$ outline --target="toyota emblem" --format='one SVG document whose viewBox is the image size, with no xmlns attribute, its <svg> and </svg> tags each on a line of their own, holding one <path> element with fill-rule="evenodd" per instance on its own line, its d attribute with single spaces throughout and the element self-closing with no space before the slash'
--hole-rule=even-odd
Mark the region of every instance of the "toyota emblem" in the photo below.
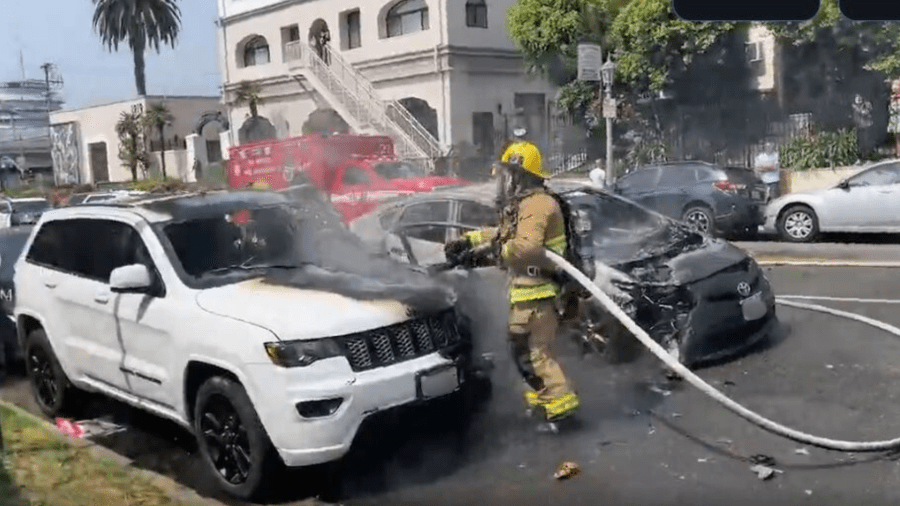
<svg viewBox="0 0 900 506">
<path fill-rule="evenodd" d="M 740 282 L 737 286 L 737 291 L 740 296 L 745 297 L 749 296 L 751 292 L 751 286 L 746 282 Z"/>
</svg>

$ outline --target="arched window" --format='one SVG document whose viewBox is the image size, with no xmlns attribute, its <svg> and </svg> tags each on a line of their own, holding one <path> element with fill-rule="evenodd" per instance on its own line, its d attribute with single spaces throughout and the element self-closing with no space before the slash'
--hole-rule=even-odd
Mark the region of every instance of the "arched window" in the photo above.
<svg viewBox="0 0 900 506">
<path fill-rule="evenodd" d="M 488 28 L 487 17 L 487 6 L 485 0 L 468 0 L 465 5 L 466 11 L 466 23 L 468 27 Z"/>
<path fill-rule="evenodd" d="M 403 0 L 391 8 L 387 13 L 386 19 L 387 29 L 387 37 L 393 37 L 403 35 L 429 29 L 428 7 L 425 0 Z"/>
<path fill-rule="evenodd" d="M 268 44 L 265 38 L 261 36 L 256 36 L 247 42 L 244 47 L 244 66 L 246 67 L 265 64 L 269 63 L 270 59 L 269 48 Z"/>
</svg>

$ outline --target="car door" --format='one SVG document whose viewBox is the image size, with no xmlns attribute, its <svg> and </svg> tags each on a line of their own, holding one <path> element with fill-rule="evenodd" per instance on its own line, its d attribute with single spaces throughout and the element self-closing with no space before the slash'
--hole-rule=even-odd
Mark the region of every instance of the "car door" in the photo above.
<svg viewBox="0 0 900 506">
<path fill-rule="evenodd" d="M 431 265 L 447 261 L 443 248 L 449 237 L 449 227 L 451 220 L 451 200 L 432 200 L 414 203 L 406 207 L 400 216 L 394 233 L 400 241 L 408 250 L 411 262 L 418 265 Z"/>
<path fill-rule="evenodd" d="M 40 229 L 26 260 L 41 267 L 39 275 L 50 308 L 50 329 L 54 334 L 54 341 L 63 345 L 71 369 L 69 373 L 80 379 L 87 379 L 107 388 L 128 391 L 128 385 L 121 369 L 123 353 L 122 343 L 116 333 L 112 310 L 112 296 L 108 283 L 114 261 L 113 238 L 120 223 L 106 219 L 88 218 L 75 218 L 45 223 Z"/>
<path fill-rule="evenodd" d="M 7 228 L 11 226 L 11 222 L 12 210 L 11 204 L 7 201 L 0 201 L 0 228 Z"/>
<path fill-rule="evenodd" d="M 822 195 L 821 204 L 817 210 L 822 228 L 827 230 L 846 231 L 875 231 L 888 226 L 894 221 L 897 207 L 896 198 L 897 168 L 895 164 L 882 164 L 870 168 L 848 179 L 847 184 L 826 190 Z"/>
<path fill-rule="evenodd" d="M 616 183 L 614 192 L 628 199 L 649 207 L 653 204 L 653 200 L 655 195 L 657 182 L 659 178 L 660 169 L 657 167 L 645 167 L 637 170 L 620 178 Z"/>
<path fill-rule="evenodd" d="M 690 190 L 698 182 L 697 169 L 690 166 L 671 166 L 662 168 L 655 192 L 649 195 L 642 204 L 664 215 L 677 219 L 681 218 L 683 209 L 690 199 Z"/>
<path fill-rule="evenodd" d="M 133 226 L 122 227 L 116 242 L 117 248 L 116 267 L 134 264 L 141 264 L 147 266 L 154 280 L 154 286 L 150 293 L 117 293 L 113 295 L 113 312 L 117 333 L 124 347 L 122 369 L 126 376 L 130 392 L 143 400 L 153 402 L 163 409 L 174 410 L 174 399 L 179 389 L 172 382 L 171 365 L 174 361 L 175 345 L 172 338 L 173 322 L 182 321 L 179 314 L 187 310 L 183 305 L 178 305 L 172 297 L 167 297 L 165 283 L 157 265 L 164 265 L 164 253 L 162 247 L 145 222 L 140 222 Z"/>
</svg>

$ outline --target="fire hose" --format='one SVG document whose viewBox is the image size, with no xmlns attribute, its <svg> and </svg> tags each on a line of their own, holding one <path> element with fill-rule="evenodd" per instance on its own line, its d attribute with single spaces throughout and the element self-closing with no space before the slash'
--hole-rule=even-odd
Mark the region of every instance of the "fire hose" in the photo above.
<svg viewBox="0 0 900 506">
<path fill-rule="evenodd" d="M 838 440 L 815 436 L 777 423 L 737 403 L 696 375 L 669 353 L 640 327 L 594 282 L 560 256 L 550 251 L 545 251 L 547 258 L 568 274 L 581 285 L 611 314 L 633 335 L 668 367 L 695 387 L 739 416 L 770 432 L 798 442 L 826 449 L 854 452 L 874 452 L 891 450 L 900 447 L 900 438 L 878 441 L 854 441 Z M 783 299 L 776 299 L 777 303 L 792 307 L 823 312 L 856 320 L 900 336 L 900 329 L 884 323 L 858 315 L 821 306 L 796 302 Z"/>
</svg>

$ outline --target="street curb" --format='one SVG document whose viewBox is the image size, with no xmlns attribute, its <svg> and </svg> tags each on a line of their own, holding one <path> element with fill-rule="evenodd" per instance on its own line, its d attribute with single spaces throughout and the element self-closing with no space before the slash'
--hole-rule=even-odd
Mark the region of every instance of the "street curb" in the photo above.
<svg viewBox="0 0 900 506">
<path fill-rule="evenodd" d="M 190 504 L 209 506 L 228 506 L 223 503 L 214 499 L 201 496 L 195 491 L 178 483 L 170 478 L 155 472 L 133 466 L 133 461 L 111 450 L 91 441 L 79 439 L 61 433 L 57 427 L 46 419 L 37 416 L 10 402 L 0 399 L 0 407 L 7 409 L 22 417 L 30 420 L 44 428 L 62 442 L 78 448 L 86 448 L 95 458 L 110 461 L 122 467 L 129 468 L 138 475 L 148 480 L 161 489 L 174 499 Z"/>
<path fill-rule="evenodd" d="M 900 268 L 900 262 L 892 262 L 842 261 L 838 260 L 832 261 L 804 260 L 768 260 L 758 259 L 757 264 L 761 266 L 801 266 L 824 267 L 859 267 L 882 268 Z"/>
</svg>

